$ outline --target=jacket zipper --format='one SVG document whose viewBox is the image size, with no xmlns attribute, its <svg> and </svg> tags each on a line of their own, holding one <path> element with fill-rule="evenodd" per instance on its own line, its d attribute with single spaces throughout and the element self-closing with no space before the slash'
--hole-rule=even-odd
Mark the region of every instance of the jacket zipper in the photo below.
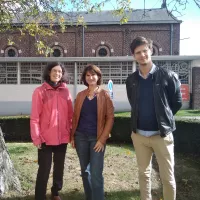
<svg viewBox="0 0 200 200">
<path fill-rule="evenodd" d="M 138 112 L 138 102 L 139 98 L 138 94 L 139 88 L 139 80 L 138 82 L 137 80 L 135 93 L 136 97 L 136 112 L 135 119 L 136 117 L 135 122 L 135 130 L 136 128 L 135 132 L 137 130 L 137 126 Z"/>
<path fill-rule="evenodd" d="M 59 118 L 58 105 L 58 94 L 57 95 L 57 116 L 58 130 L 58 139 L 60 145 L 59 131 Z M 56 93 L 58 93 L 58 91 L 57 89 Z"/>
<path fill-rule="evenodd" d="M 152 73 L 153 88 L 153 95 L 155 110 L 155 112 L 158 125 L 159 131 L 161 130 L 160 123 L 157 112 L 156 104 L 155 99 L 155 85 L 156 87 L 155 82 L 153 75 Z"/>
</svg>

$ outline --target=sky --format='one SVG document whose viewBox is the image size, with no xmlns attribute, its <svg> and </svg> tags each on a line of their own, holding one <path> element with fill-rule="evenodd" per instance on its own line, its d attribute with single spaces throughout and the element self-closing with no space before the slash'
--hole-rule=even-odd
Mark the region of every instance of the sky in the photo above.
<svg viewBox="0 0 200 200">
<path fill-rule="evenodd" d="M 180 16 L 180 14 L 176 13 L 173 14 L 182 22 L 180 26 L 180 55 L 200 55 L 200 8 L 198 8 L 195 4 L 193 0 L 188 0 L 189 4 L 188 2 L 186 9 L 184 9 L 180 7 L 178 8 L 180 12 L 182 16 Z M 137 9 L 143 9 L 144 7 L 144 1 L 147 3 L 145 3 L 145 7 L 146 9 L 155 8 L 160 8 L 161 6 L 161 0 L 136 0 L 131 0 L 132 8 Z"/>
</svg>

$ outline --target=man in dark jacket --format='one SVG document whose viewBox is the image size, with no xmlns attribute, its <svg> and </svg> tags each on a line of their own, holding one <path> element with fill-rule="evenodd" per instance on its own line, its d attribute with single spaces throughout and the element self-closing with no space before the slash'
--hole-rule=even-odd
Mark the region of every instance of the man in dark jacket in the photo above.
<svg viewBox="0 0 200 200">
<path fill-rule="evenodd" d="M 175 129 L 175 124 L 174 115 L 182 107 L 182 101 L 180 89 L 180 82 L 176 73 L 155 65 L 152 61 L 151 57 L 152 51 L 152 41 L 142 37 L 138 37 L 133 40 L 130 47 L 132 53 L 139 66 L 139 68 L 126 79 L 126 87 L 128 99 L 131 106 L 131 117 L 132 131 L 131 138 L 132 138 L 136 154 L 139 171 L 139 182 L 140 186 L 141 200 L 152 200 L 151 191 L 151 166 L 152 154 L 155 153 L 159 166 L 160 175 L 163 186 L 163 192 L 164 200 L 176 200 L 176 184 L 174 174 L 174 142 L 172 133 Z"/>
</svg>

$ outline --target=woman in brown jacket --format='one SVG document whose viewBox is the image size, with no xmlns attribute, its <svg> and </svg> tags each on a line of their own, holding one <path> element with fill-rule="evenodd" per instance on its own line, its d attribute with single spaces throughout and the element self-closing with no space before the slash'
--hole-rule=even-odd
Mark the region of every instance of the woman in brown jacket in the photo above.
<svg viewBox="0 0 200 200">
<path fill-rule="evenodd" d="M 101 80 L 102 75 L 100 70 L 97 66 L 93 65 L 88 65 L 83 71 L 81 79 L 88 88 L 78 93 L 75 103 L 73 120 L 72 124 L 72 134 L 71 141 L 72 147 L 75 147 L 79 158 L 81 168 L 81 172 L 85 194 L 87 200 L 104 200 L 104 192 L 103 171 L 104 161 L 105 145 L 108 138 L 113 125 L 114 117 L 114 109 L 112 101 L 108 93 L 104 90 L 100 88 Z"/>
</svg>

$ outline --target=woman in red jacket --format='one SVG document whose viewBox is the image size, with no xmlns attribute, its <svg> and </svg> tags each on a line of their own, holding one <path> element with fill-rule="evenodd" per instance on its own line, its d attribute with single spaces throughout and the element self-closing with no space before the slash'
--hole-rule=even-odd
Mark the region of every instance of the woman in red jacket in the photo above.
<svg viewBox="0 0 200 200">
<path fill-rule="evenodd" d="M 73 112 L 72 101 L 70 93 L 66 85 L 66 80 L 64 79 L 65 69 L 60 63 L 55 62 L 47 65 L 44 71 L 43 77 L 45 82 L 39 87 L 35 89 L 32 98 L 32 108 L 30 120 L 31 132 L 31 136 L 34 144 L 38 149 L 38 163 L 39 167 L 36 181 L 35 194 L 35 200 L 46 200 L 46 189 L 52 162 L 52 154 L 53 156 L 53 161 L 54 165 L 53 170 L 53 185 L 51 189 L 52 196 L 52 200 L 61 200 L 57 191 L 61 190 L 63 182 L 63 177 L 64 163 L 67 145 L 70 141 L 70 135 L 72 123 L 72 118 Z"/>
</svg>

